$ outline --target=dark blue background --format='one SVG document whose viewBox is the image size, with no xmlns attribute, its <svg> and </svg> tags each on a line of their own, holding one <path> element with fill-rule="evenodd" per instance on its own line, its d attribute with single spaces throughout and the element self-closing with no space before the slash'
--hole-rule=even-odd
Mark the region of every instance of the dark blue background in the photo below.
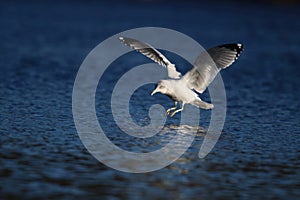
<svg viewBox="0 0 300 200">
<path fill-rule="evenodd" d="M 55 2 L 48 1 L 42 2 L 13 2 L 0 2 L 0 124 L 0 198 L 66 198 L 85 197 L 103 199 L 229 199 L 237 198 L 298 199 L 300 194 L 300 147 L 300 120 L 299 107 L 300 68 L 299 48 L 300 40 L 299 5 L 278 3 L 244 3 L 216 1 L 203 2 L 189 1 L 122 1 L 100 2 L 93 1 Z M 73 123 L 71 101 L 73 83 L 78 69 L 85 56 L 98 44 L 110 36 L 125 30 L 145 26 L 152 26 L 169 28 L 179 31 L 192 37 L 206 48 L 224 43 L 239 42 L 245 44 L 245 50 L 238 61 L 230 68 L 222 73 L 226 89 L 228 109 L 223 134 L 212 152 L 203 160 L 197 159 L 201 138 L 197 138 L 193 145 L 178 161 L 159 171 L 143 174 L 127 174 L 109 168 L 100 163 L 90 155 L 80 141 Z M 113 122 L 105 119 L 105 114 L 110 112 L 109 106 L 104 106 L 97 102 L 98 121 L 106 121 L 106 130 L 111 132 L 109 137 L 122 147 L 135 149 L 135 141 L 130 142 L 115 131 Z M 143 90 L 139 90 L 148 105 L 155 101 L 163 102 L 168 107 L 172 105 L 171 101 L 161 95 L 154 98 L 146 96 L 154 86 L 149 85 Z M 146 58 L 136 54 L 131 54 L 135 60 L 124 58 L 126 62 L 120 62 L 119 73 L 125 72 L 126 66 L 135 65 L 138 61 L 149 62 Z M 147 110 L 141 110 L 141 105 L 133 106 L 134 119 L 138 120 L 147 117 Z M 203 128 L 207 128 L 210 111 L 201 111 Z"/>
</svg>

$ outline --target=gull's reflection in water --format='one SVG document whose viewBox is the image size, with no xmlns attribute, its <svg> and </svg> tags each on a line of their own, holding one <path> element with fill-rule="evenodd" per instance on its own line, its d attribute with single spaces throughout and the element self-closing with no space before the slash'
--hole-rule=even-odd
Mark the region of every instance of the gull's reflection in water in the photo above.
<svg viewBox="0 0 300 200">
<path fill-rule="evenodd" d="M 169 132 L 179 132 L 185 134 L 191 134 L 196 133 L 196 136 L 205 136 L 206 131 L 203 127 L 199 126 L 182 125 L 177 125 L 169 124 L 171 125 L 166 125 L 161 128 L 162 131 Z"/>
<path fill-rule="evenodd" d="M 198 156 L 198 151 L 199 153 L 200 146 L 203 142 L 204 138 L 205 137 L 207 133 L 207 129 L 201 126 L 193 126 L 182 124 L 184 125 L 178 125 L 168 124 L 162 127 L 161 126 L 161 131 L 156 135 L 160 136 L 161 143 L 162 143 L 170 141 L 175 134 L 182 135 L 178 139 L 173 145 L 173 149 L 182 149 L 186 148 L 186 144 L 185 137 L 182 136 L 186 136 L 194 137 L 194 141 L 186 152 L 169 166 L 167 166 L 167 169 L 178 172 L 181 174 L 185 174 L 189 172 L 189 168 L 191 164 L 193 165 L 199 162 L 200 160 Z"/>
</svg>

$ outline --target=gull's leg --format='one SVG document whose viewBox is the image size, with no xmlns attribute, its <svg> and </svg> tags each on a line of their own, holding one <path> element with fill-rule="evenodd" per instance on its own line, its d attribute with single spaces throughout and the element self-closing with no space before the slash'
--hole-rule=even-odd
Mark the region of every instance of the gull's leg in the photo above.
<svg viewBox="0 0 300 200">
<path fill-rule="evenodd" d="M 184 103 L 182 103 L 182 107 L 180 109 L 176 110 L 172 113 L 171 112 L 170 117 L 172 117 L 178 112 L 182 111 L 184 108 Z"/>
<path fill-rule="evenodd" d="M 177 103 L 179 102 L 175 101 L 174 102 L 174 107 L 168 109 L 165 113 L 167 115 L 169 115 L 170 111 L 175 110 L 177 107 Z"/>
</svg>

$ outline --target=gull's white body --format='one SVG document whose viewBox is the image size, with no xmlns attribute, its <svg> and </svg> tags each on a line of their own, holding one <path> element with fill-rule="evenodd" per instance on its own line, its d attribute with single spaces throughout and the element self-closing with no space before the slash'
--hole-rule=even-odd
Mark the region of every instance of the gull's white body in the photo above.
<svg viewBox="0 0 300 200">
<path fill-rule="evenodd" d="M 185 103 L 190 103 L 191 105 L 194 101 L 199 100 L 201 100 L 197 94 L 187 86 L 186 82 L 182 79 L 175 80 L 173 79 L 169 79 L 167 80 L 163 80 L 162 79 L 161 84 L 165 84 L 168 88 L 169 91 L 165 94 L 173 94 L 173 98 L 177 100 L 177 101 L 181 101 Z M 165 93 L 163 90 L 162 93 Z"/>
<path fill-rule="evenodd" d="M 173 91 L 172 92 L 176 98 L 177 99 L 185 103 L 189 103 L 192 104 L 196 99 L 200 100 L 200 99 L 196 93 L 189 88 L 183 79 L 178 79 L 180 80 L 166 80 L 166 82 L 170 83 L 171 86 L 170 86 Z"/>
<path fill-rule="evenodd" d="M 177 109 L 177 102 L 181 102 L 182 104 L 182 108 L 173 112 L 171 115 L 171 117 L 178 112 L 183 110 L 185 104 L 191 104 L 195 106 L 200 107 L 203 109 L 212 109 L 214 106 L 201 100 L 197 93 L 196 93 L 188 87 L 188 85 L 185 80 L 186 79 L 169 79 L 167 80 L 162 80 L 160 81 L 158 87 L 150 94 L 152 95 L 158 92 L 168 95 L 169 97 L 175 101 L 175 107 L 172 108 L 166 111 L 168 112 L 165 113 L 169 114 L 170 111 L 175 109 L 176 107 Z M 160 86 L 164 86 L 161 89 Z"/>
<path fill-rule="evenodd" d="M 212 104 L 202 101 L 196 92 L 203 93 L 207 87 L 213 80 L 219 71 L 231 65 L 238 57 L 243 48 L 242 44 L 227 44 L 215 47 L 210 49 L 206 52 L 202 52 L 197 58 L 192 69 L 183 76 L 176 69 L 175 65 L 170 62 L 166 57 L 153 47 L 147 44 L 134 39 L 120 37 L 119 39 L 125 44 L 131 47 L 154 61 L 159 64 L 167 68 L 169 79 L 159 81 L 156 88 L 151 94 L 152 95 L 159 92 L 168 96 L 175 101 L 175 106 L 167 110 L 165 114 L 170 114 L 171 117 L 178 112 L 183 110 L 185 104 L 190 104 L 205 109 L 211 109 L 215 106 Z M 182 104 L 181 108 L 177 109 L 177 105 L 178 101 Z M 175 110 L 171 114 L 171 110 Z"/>
</svg>

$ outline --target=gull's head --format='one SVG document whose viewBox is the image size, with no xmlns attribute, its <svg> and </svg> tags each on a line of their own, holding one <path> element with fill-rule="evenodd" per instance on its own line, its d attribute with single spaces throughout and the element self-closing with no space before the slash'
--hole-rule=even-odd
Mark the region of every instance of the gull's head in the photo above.
<svg viewBox="0 0 300 200">
<path fill-rule="evenodd" d="M 154 94 L 159 92 L 163 94 L 166 94 L 168 90 L 168 86 L 166 85 L 168 85 L 166 81 L 162 80 L 163 81 L 159 81 L 156 87 L 151 94 L 152 97 Z"/>
</svg>

